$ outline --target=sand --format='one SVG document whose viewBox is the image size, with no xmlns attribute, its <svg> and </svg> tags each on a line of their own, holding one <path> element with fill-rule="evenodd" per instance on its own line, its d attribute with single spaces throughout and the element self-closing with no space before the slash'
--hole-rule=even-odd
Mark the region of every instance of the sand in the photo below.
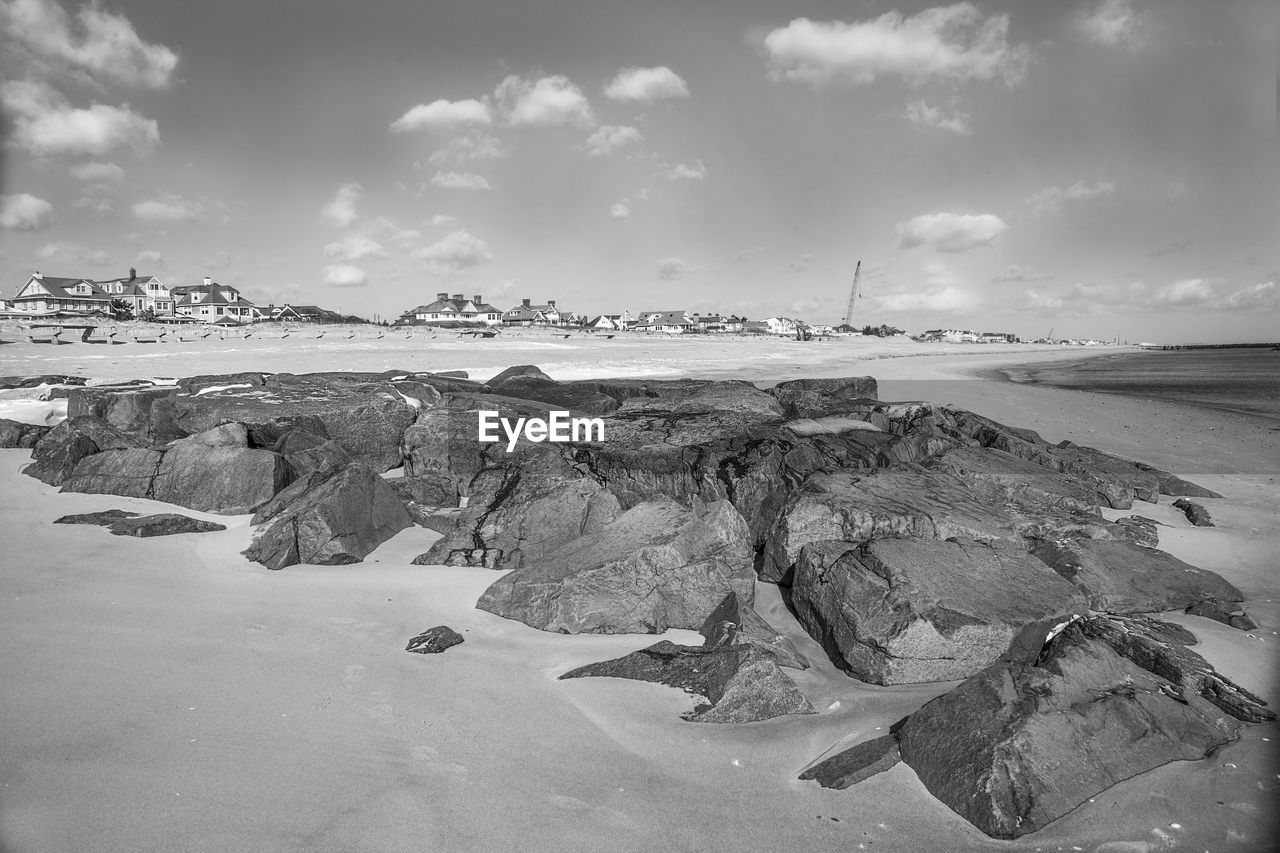
<svg viewBox="0 0 1280 853">
<path fill-rule="evenodd" d="M 6 552 L 0 565 L 0 848 L 5 851 L 276 850 L 1023 850 L 1267 850 L 1277 789 L 1276 725 L 1246 727 L 1244 737 L 1205 761 L 1170 765 L 1119 785 L 1044 830 L 1018 842 L 993 842 L 928 795 L 905 764 L 849 791 L 828 791 L 794 777 L 827 751 L 873 736 L 951 685 L 865 686 L 839 673 L 788 615 L 775 587 L 759 584 L 759 609 L 816 663 L 795 679 L 821 713 L 742 726 L 693 725 L 678 718 L 695 700 L 670 687 L 609 679 L 555 680 L 570 668 L 650 645 L 656 636 L 554 636 L 474 609 L 474 601 L 496 575 L 484 569 L 409 566 L 437 535 L 421 529 L 405 531 L 357 566 L 266 570 L 239 557 L 249 538 L 248 518 L 187 513 L 229 524 L 226 532 L 145 540 L 110 536 L 100 528 L 50 525 L 58 515 L 111 508 L 159 512 L 173 507 L 143 500 L 59 493 L 20 473 L 27 451 L 0 450 L 0 521 Z M 533 337 L 511 342 L 362 342 L 359 350 L 226 347 L 191 352 L 167 345 L 0 347 L 0 374 L 69 372 L 98 380 L 248 369 L 470 369 L 482 377 L 510 363 L 538 362 L 553 375 L 735 375 L 760 381 L 803 375 L 880 375 L 882 398 L 947 400 L 1008 422 L 1164 465 L 1228 496 L 1205 502 L 1220 526 L 1197 530 L 1165 502 L 1134 509 L 1162 522 L 1162 548 L 1194 564 L 1220 572 L 1244 591 L 1260 630 L 1246 634 L 1204 619 L 1172 615 L 1202 638 L 1199 649 L 1223 672 L 1277 704 L 1280 595 L 1275 556 L 1280 550 L 1276 425 L 1182 406 L 962 378 L 995 365 L 1063 357 L 1060 349 L 958 347 L 936 350 L 896 342 L 680 341 L 576 341 L 571 348 Z M 467 639 L 441 656 L 405 654 L 407 639 L 438 623 L 451 625 Z M 666 639 L 699 641 L 691 632 L 671 631 Z"/>
</svg>

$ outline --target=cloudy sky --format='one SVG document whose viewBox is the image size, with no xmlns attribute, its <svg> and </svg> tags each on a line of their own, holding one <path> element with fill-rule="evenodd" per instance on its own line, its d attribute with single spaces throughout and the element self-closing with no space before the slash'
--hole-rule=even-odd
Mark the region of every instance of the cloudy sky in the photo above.
<svg viewBox="0 0 1280 853">
<path fill-rule="evenodd" d="M 586 312 L 675 309 L 841 320 L 855 263 L 863 261 L 865 297 L 854 320 L 921 329 L 946 326 L 1156 340 L 1275 339 L 1280 310 L 1276 42 L 1280 8 L 1273 0 L 1064 0 L 1051 2 L 913 3 L 735 0 L 380 2 L 115 0 L 0 0 L 0 104 L 4 108 L 0 267 L 6 297 L 35 269 L 60 276 L 113 277 L 134 266 L 176 285 L 211 275 L 261 301 L 300 301 L 388 319 L 442 291 L 481 293 L 504 308 L 527 296 Z"/>
</svg>

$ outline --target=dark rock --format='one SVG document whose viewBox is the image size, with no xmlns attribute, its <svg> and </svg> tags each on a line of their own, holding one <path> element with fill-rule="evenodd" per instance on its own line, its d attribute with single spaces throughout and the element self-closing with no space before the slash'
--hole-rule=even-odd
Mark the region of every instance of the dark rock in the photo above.
<svg viewBox="0 0 1280 853">
<path fill-rule="evenodd" d="M 1189 522 L 1198 527 L 1210 527 L 1215 526 L 1208 511 L 1201 505 L 1183 498 L 1174 501 L 1172 505 L 1183 512 Z"/>
<path fill-rule="evenodd" d="M 1199 616 L 1221 622 L 1237 629 L 1247 631 L 1257 628 L 1257 624 L 1243 609 L 1231 604 L 1224 604 L 1216 598 L 1207 598 L 1189 606 L 1186 610 L 1187 614 Z"/>
<path fill-rule="evenodd" d="M 776 398 L 787 416 L 794 418 L 809 418 L 839 413 L 850 403 L 857 403 L 877 399 L 878 389 L 876 380 L 871 376 L 825 379 L 800 379 L 781 382 L 769 389 L 769 393 Z"/>
<path fill-rule="evenodd" d="M 29 449 L 34 447 L 53 428 L 46 425 L 33 425 L 5 418 L 0 418 L 0 448 L 16 448 Z"/>
<path fill-rule="evenodd" d="M 62 481 L 61 491 L 91 494 L 107 494 L 125 497 L 152 498 L 155 476 L 163 458 L 163 452 L 150 448 L 125 447 L 109 449 L 83 457 L 76 464 L 73 471 Z"/>
<path fill-rule="evenodd" d="M 933 795 L 985 833 L 996 838 L 1016 838 L 1040 829 L 1118 782 L 1172 761 L 1199 759 L 1238 737 L 1239 725 L 1193 691 L 1183 689 L 1113 650 L 1107 643 L 1088 637 L 1079 626 L 1091 620 L 1078 620 L 1055 638 L 1037 665 L 999 661 L 909 716 L 897 731 L 901 755 Z"/>
<path fill-rule="evenodd" d="M 806 670 L 810 664 L 789 639 L 782 635 L 735 592 L 731 592 L 707 618 L 699 630 L 704 638 L 704 646 L 710 648 L 741 645 L 752 645 L 773 654 L 780 666 Z"/>
<path fill-rule="evenodd" d="M 192 430 L 183 430 L 174 423 L 173 398 L 180 392 L 176 386 L 153 386 L 112 385 L 108 386 L 89 386 L 73 389 L 68 398 L 68 418 L 91 415 L 102 419 L 112 426 L 135 437 L 142 443 L 153 444 L 163 443 L 187 435 Z"/>
<path fill-rule="evenodd" d="M 494 582 L 481 596 L 476 607 L 550 632 L 659 633 L 669 628 L 699 629 L 730 591 L 736 591 L 748 604 L 754 597 L 754 576 L 748 530 L 744 521 L 728 502 L 718 502 L 692 511 L 667 498 L 637 505 L 594 532 L 569 540 Z"/>
<path fill-rule="evenodd" d="M 605 415 L 618 409 L 621 404 L 615 398 L 580 385 L 562 384 L 549 379 L 527 376 L 514 376 L 498 382 L 491 380 L 489 384 L 493 390 L 505 396 L 541 402 L 553 407 L 593 416 Z"/>
<path fill-rule="evenodd" d="M 1018 508 L 1040 512 L 1050 508 L 1094 515 L 1098 514 L 1096 492 L 1075 478 L 1025 460 L 1008 452 L 989 447 L 962 447 L 946 451 L 933 466 L 952 474 L 977 491 L 986 493 Z"/>
<path fill-rule="evenodd" d="M 338 442 L 314 434 L 299 427 L 286 433 L 275 443 L 274 451 L 283 458 L 288 469 L 290 481 L 316 472 L 330 473 L 355 461 L 352 455 Z"/>
<path fill-rule="evenodd" d="M 491 388 L 495 388 L 506 380 L 514 378 L 528 378 L 551 381 L 550 377 L 534 365 L 518 365 L 507 368 L 489 380 L 485 384 Z"/>
<path fill-rule="evenodd" d="M 190 395 L 197 395 L 209 388 L 220 388 L 230 386 L 260 387 L 265 384 L 267 378 L 270 374 L 254 371 L 247 371 L 227 374 L 199 375 L 176 380 L 177 385 L 183 393 Z"/>
<path fill-rule="evenodd" d="M 134 518 L 122 518 L 109 525 L 109 531 L 115 535 L 125 535 L 137 537 L 148 537 L 163 536 L 187 533 L 201 533 L 225 530 L 227 526 L 217 523 L 193 518 L 173 513 L 164 513 Z"/>
<path fill-rule="evenodd" d="M 1052 627 L 1085 610 L 1085 602 L 1071 585 L 1015 544 L 988 545 L 967 540 L 882 539 L 862 544 L 844 541 L 819 541 L 804 546 L 795 569 L 790 601 L 802 626 L 823 645 L 834 662 L 863 681 L 886 685 L 953 680 L 969 676 L 998 659 L 1034 660 Z"/>
<path fill-rule="evenodd" d="M 449 379 L 469 379 L 469 375 L 468 371 L 462 370 L 450 370 L 448 371 L 441 371 L 432 373 L 431 376 Z"/>
<path fill-rule="evenodd" d="M 433 550 L 417 556 L 410 562 L 415 565 L 440 565 L 497 569 L 503 568 L 500 564 L 503 557 L 503 550 L 494 548 L 477 547 L 468 549 L 452 549 L 442 556 Z"/>
<path fill-rule="evenodd" d="M 291 472 L 284 458 L 269 450 L 252 449 L 237 441 L 245 435 L 243 426 L 238 424 L 233 427 L 221 426 L 173 443 L 166 451 L 155 475 L 151 498 L 198 510 L 223 514 L 251 513 L 267 502 L 290 482 Z"/>
<path fill-rule="evenodd" d="M 1085 539 L 1048 543 L 1035 548 L 1032 553 L 1073 584 L 1085 595 L 1091 609 L 1121 613 L 1145 613 L 1185 608 L 1207 598 L 1236 602 L 1243 600 L 1241 592 L 1214 572 L 1194 567 L 1162 551 L 1119 541 Z"/>
<path fill-rule="evenodd" d="M 950 474 L 913 465 L 897 464 L 874 471 L 840 471 L 809 476 L 801 490 L 793 494 L 778 517 L 764 555 L 760 578 L 771 581 L 785 581 L 799 557 L 801 548 L 808 543 L 829 540 L 861 542 L 876 538 L 906 537 L 924 539 L 968 538 L 983 541 L 1019 541 L 1012 517 L 1001 508 L 980 501 L 972 490 Z"/>
<path fill-rule="evenodd" d="M 409 640 L 405 651 L 423 654 L 437 654 L 464 642 L 463 636 L 447 626 L 435 626 Z"/>
<path fill-rule="evenodd" d="M 1136 514 L 1116 519 L 1114 523 L 1125 528 L 1129 531 L 1129 541 L 1142 546 L 1153 548 L 1157 547 L 1159 543 L 1158 529 L 1159 523 L 1151 519 Z"/>
<path fill-rule="evenodd" d="M 781 669 L 771 653 L 751 645 L 703 648 L 676 645 L 667 640 L 617 659 L 584 666 L 561 675 L 561 679 L 588 677 L 614 677 L 653 682 L 679 688 L 709 700 L 682 717 L 692 722 L 737 723 L 752 722 L 789 714 L 811 714 L 815 712 L 808 700 Z"/>
<path fill-rule="evenodd" d="M 901 761 L 897 737 L 891 734 L 860 743 L 813 765 L 800 774 L 799 780 L 816 781 L 824 788 L 844 789 L 891 768 Z"/>
<path fill-rule="evenodd" d="M 90 513 L 66 515 L 57 519 L 52 523 L 59 524 L 83 524 L 103 526 L 108 526 L 122 519 L 138 517 L 139 513 L 116 509 L 110 509 L 103 511 Z"/>
<path fill-rule="evenodd" d="M 0 390 L 33 388 L 43 385 L 70 385 L 83 386 L 87 380 L 83 377 L 60 374 L 54 375 L 47 374 L 27 377 L 17 376 L 8 376 L 0 377 Z"/>
<path fill-rule="evenodd" d="M 300 563 L 331 565 L 355 563 L 413 522 L 400 500 L 386 483 L 372 469 L 354 463 L 328 475 L 312 475 L 315 481 L 304 481 L 308 487 L 291 495 L 287 505 L 276 507 L 269 521 L 257 530 L 252 544 L 243 554 L 272 570 Z"/>
<path fill-rule="evenodd" d="M 388 479 L 388 484 L 402 500 L 427 507 L 440 508 L 458 507 L 459 499 L 457 480 L 448 474 L 442 476 L 437 472 L 425 472 L 412 476 Z"/>
<path fill-rule="evenodd" d="M 26 467 L 23 472 L 50 485 L 61 485 L 84 457 L 109 449 L 137 447 L 140 443 L 134 438 L 94 416 L 69 417 L 49 431 L 33 448 L 34 462 Z"/>
<path fill-rule="evenodd" d="M 1110 507 L 1117 509 L 1131 509 L 1134 499 L 1155 503 L 1160 490 L 1160 481 L 1151 468 L 1143 468 L 1136 463 L 1093 448 L 1080 446 L 1068 441 L 1064 441 L 1053 447 L 1052 456 L 1062 464 L 1062 470 L 1086 482 L 1094 485 Z"/>
</svg>

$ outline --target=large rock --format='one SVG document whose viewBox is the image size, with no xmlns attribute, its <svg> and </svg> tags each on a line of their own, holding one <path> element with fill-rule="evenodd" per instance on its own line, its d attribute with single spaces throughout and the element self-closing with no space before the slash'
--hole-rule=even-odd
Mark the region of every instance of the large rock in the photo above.
<svg viewBox="0 0 1280 853">
<path fill-rule="evenodd" d="M 225 530 L 227 526 L 217 523 L 193 518 L 174 513 L 164 513 L 138 517 L 118 519 L 109 525 L 108 530 L 115 535 L 124 535 L 143 538 L 191 533 L 201 533 Z"/>
<path fill-rule="evenodd" d="M 613 633 L 659 633 L 671 627 L 698 630 L 731 590 L 749 603 L 754 597 L 754 576 L 748 530 L 742 518 L 726 501 L 691 510 L 667 498 L 637 505 L 595 532 L 571 540 L 494 582 L 479 599 L 476 607 L 547 631 Z"/>
<path fill-rule="evenodd" d="M 837 753 L 807 768 L 798 778 L 805 781 L 817 781 L 823 788 L 844 789 L 891 768 L 901 761 L 897 736 L 890 734 L 859 743 L 854 746 Z"/>
<path fill-rule="evenodd" d="M 441 625 L 432 628 L 410 639 L 404 650 L 421 654 L 438 654 L 464 642 L 463 636 L 447 626 Z"/>
<path fill-rule="evenodd" d="M 861 542 L 873 539 L 903 537 L 926 539 L 968 538 L 981 541 L 1018 540 L 1012 517 L 1004 510 L 983 501 L 961 481 L 946 473 L 913 465 L 897 464 L 874 471 L 840 471 L 809 476 L 802 489 L 791 497 L 777 519 L 764 555 L 761 577 L 767 581 L 786 581 L 805 544 L 827 540 Z"/>
<path fill-rule="evenodd" d="M 1121 613 L 1145 613 L 1185 608 L 1207 598 L 1236 602 L 1244 600 L 1241 592 L 1216 573 L 1192 566 L 1162 551 L 1125 542 L 1094 539 L 1084 539 L 1045 543 L 1033 551 L 1034 555 L 1077 587 L 1086 597 L 1091 609 Z"/>
<path fill-rule="evenodd" d="M 1079 480 L 998 449 L 981 447 L 962 447 L 947 451 L 933 465 L 959 478 L 976 491 L 986 492 L 1012 505 L 1033 511 L 1040 511 L 1049 508 L 1097 515 L 1097 493 Z"/>
<path fill-rule="evenodd" d="M 785 413 L 792 418 L 808 418 L 838 413 L 847 410 L 848 406 L 877 398 L 878 388 L 876 380 L 869 376 L 823 379 L 800 379 L 781 382 L 769 389 L 769 393 L 777 398 Z"/>
<path fill-rule="evenodd" d="M 540 402 L 564 410 L 595 416 L 607 414 L 618 409 L 620 405 L 618 400 L 586 386 L 559 383 L 549 379 L 532 376 L 513 376 L 499 382 L 491 380 L 488 386 L 501 395 Z"/>
<path fill-rule="evenodd" d="M 74 385 L 83 386 L 87 380 L 83 377 L 60 374 L 54 375 L 46 374 L 33 376 L 6 376 L 0 377 L 0 390 L 4 390 L 34 388 L 43 385 Z"/>
<path fill-rule="evenodd" d="M 15 448 L 30 449 L 35 447 L 38 442 L 53 428 L 46 425 L 34 425 L 0 417 L 0 448 Z"/>
<path fill-rule="evenodd" d="M 659 683 L 679 688 L 709 700 L 683 716 L 687 721 L 715 723 L 742 723 L 759 721 L 790 714 L 814 714 L 812 706 L 787 675 L 780 670 L 776 658 L 768 651 L 749 645 L 721 647 L 690 647 L 662 641 L 652 646 L 617 659 L 588 665 L 563 674 L 560 679 L 587 677 L 615 677 Z"/>
<path fill-rule="evenodd" d="M 254 540 L 243 555 L 271 569 L 279 569 L 299 563 L 335 565 L 359 562 L 377 547 L 413 522 L 403 504 L 381 477 L 367 466 L 353 464 L 323 477 L 293 497 L 292 501 L 255 532 Z"/>
<path fill-rule="evenodd" d="M 1173 506 L 1181 510 L 1189 522 L 1197 527 L 1210 527 L 1215 526 L 1212 521 L 1211 515 L 1203 505 L 1184 499 L 1180 498 L 1173 502 Z"/>
<path fill-rule="evenodd" d="M 807 670 L 809 662 L 790 640 L 780 633 L 735 592 L 731 592 L 709 616 L 699 630 L 704 638 L 704 646 L 709 648 L 748 645 L 754 646 L 772 654 L 780 666 Z"/>
<path fill-rule="evenodd" d="M 143 443 L 160 444 L 183 436 L 192 430 L 184 430 L 175 423 L 173 400 L 180 390 L 175 386 L 153 386 L 115 385 L 111 386 L 87 386 L 72 389 L 68 396 L 68 418 L 91 415 L 102 419 L 117 429 L 134 436 Z"/>
<path fill-rule="evenodd" d="M 998 659 L 1034 660 L 1051 628 L 1087 608 L 1073 586 L 1017 546 L 984 544 L 966 540 L 883 539 L 864 543 L 829 541 L 811 543 L 802 549 L 794 574 L 791 599 L 800 623 L 821 643 L 836 664 L 862 680 L 881 685 L 953 680 L 967 677 Z"/>
<path fill-rule="evenodd" d="M 81 458 L 72 471 L 62 482 L 61 491 L 90 494 L 107 494 L 125 497 L 154 498 L 153 489 L 156 473 L 163 459 L 163 453 L 157 449 L 129 447 L 109 449 Z"/>
<path fill-rule="evenodd" d="M 37 442 L 33 450 L 34 462 L 24 468 L 22 472 L 49 485 L 61 485 L 83 458 L 104 450 L 139 446 L 138 440 L 94 416 L 69 417 L 56 426 Z"/>
</svg>

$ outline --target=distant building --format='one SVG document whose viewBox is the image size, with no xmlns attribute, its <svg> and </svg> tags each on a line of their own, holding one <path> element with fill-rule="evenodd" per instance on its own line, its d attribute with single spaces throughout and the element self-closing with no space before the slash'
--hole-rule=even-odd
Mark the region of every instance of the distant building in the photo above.
<svg viewBox="0 0 1280 853">
<path fill-rule="evenodd" d="M 122 299 L 130 305 L 136 318 L 148 311 L 160 317 L 171 317 L 174 313 L 174 300 L 168 288 L 156 276 L 139 276 L 132 267 L 129 276 L 110 280 L 100 280 L 96 282 L 112 299 Z"/>
<path fill-rule="evenodd" d="M 651 331 L 674 333 L 684 333 L 696 328 L 696 324 L 688 317 L 684 311 L 664 311 L 640 312 L 635 329 L 639 331 Z"/>
<path fill-rule="evenodd" d="M 401 324 L 428 324 L 448 322 L 459 322 L 482 323 L 489 325 L 497 325 L 503 322 L 503 312 L 491 304 L 485 303 L 481 294 L 475 294 L 469 300 L 462 294 L 450 294 L 440 291 L 433 302 L 413 308 L 402 315 L 397 322 Z"/>
<path fill-rule="evenodd" d="M 795 335 L 801 324 L 796 320 L 784 317 L 769 317 L 763 321 L 766 325 L 768 333 L 790 337 Z"/>
<path fill-rule="evenodd" d="M 312 305 L 298 305 L 286 304 L 281 306 L 269 305 L 264 309 L 258 308 L 256 312 L 257 318 L 280 322 L 317 323 L 332 323 L 341 321 L 342 317 L 338 312 Z"/>
<path fill-rule="evenodd" d="M 510 309 L 503 313 L 501 319 L 502 324 L 512 326 L 532 326 L 536 325 L 559 326 L 576 325 L 582 322 L 580 315 L 558 308 L 555 300 L 549 300 L 544 304 L 532 304 L 530 298 L 522 299 L 521 304 Z"/>
<path fill-rule="evenodd" d="M 174 314 L 191 317 L 206 323 L 212 323 L 224 317 L 239 322 L 250 322 L 260 315 L 253 302 L 243 298 L 235 287 L 216 283 L 206 276 L 201 285 L 176 286 L 170 289 L 174 302 Z"/>
<path fill-rule="evenodd" d="M 112 313 L 112 300 L 119 300 L 127 304 L 136 316 L 147 310 L 162 316 L 171 316 L 173 312 L 173 300 L 168 289 L 155 276 L 139 276 L 131 269 L 129 277 L 98 281 L 85 278 L 66 278 L 47 276 L 35 271 L 20 288 L 12 301 L 12 311 L 39 314 L 55 312 L 91 312 Z"/>
</svg>

